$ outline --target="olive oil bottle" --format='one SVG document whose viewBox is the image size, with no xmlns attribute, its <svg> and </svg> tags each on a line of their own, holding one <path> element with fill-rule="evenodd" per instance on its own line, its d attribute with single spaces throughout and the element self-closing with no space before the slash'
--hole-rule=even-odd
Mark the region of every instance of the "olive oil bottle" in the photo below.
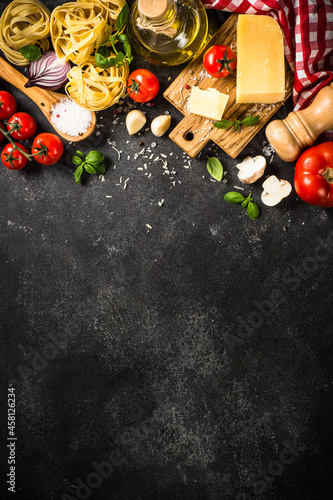
<svg viewBox="0 0 333 500">
<path fill-rule="evenodd" d="M 195 56 L 210 38 L 208 30 L 208 21 L 206 12 L 200 0 L 136 0 L 132 7 L 127 27 L 128 34 L 133 47 L 138 54 L 151 63 L 159 65 L 173 66 L 183 64 Z"/>
</svg>

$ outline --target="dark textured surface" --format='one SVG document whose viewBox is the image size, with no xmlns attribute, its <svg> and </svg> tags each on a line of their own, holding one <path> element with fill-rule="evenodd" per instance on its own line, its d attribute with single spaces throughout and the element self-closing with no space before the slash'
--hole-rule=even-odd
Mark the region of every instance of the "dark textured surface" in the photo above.
<svg viewBox="0 0 333 500">
<path fill-rule="evenodd" d="M 76 147 L 68 143 L 61 164 L 51 167 L 32 165 L 17 173 L 1 168 L 1 383 L 5 402 L 9 383 L 15 387 L 17 399 L 17 494 L 6 494 L 7 463 L 2 470 L 2 498 L 42 500 L 88 498 L 103 500 L 304 500 L 332 499 L 332 412 L 333 408 L 332 347 L 332 211 L 305 205 L 293 193 L 277 207 L 267 208 L 260 203 L 261 183 L 253 185 L 253 195 L 261 209 L 260 219 L 253 223 L 239 206 L 227 205 L 222 196 L 239 183 L 235 161 L 209 144 L 200 157 L 191 161 L 166 137 L 155 139 L 149 131 L 129 138 L 121 115 L 116 126 L 111 109 L 98 114 L 98 127 L 93 137 L 80 144 L 80 150 L 100 149 L 109 161 L 104 181 L 92 175 L 82 187 L 75 184 L 70 158 Z M 162 97 L 170 76 L 174 79 L 182 68 L 163 69 L 155 67 L 163 88 L 153 107 L 143 106 L 149 120 L 169 109 L 174 126 L 181 117 Z M 32 102 L 2 80 L 1 87 L 14 93 L 20 109 L 35 114 L 39 131 L 53 131 Z M 205 155 L 216 155 L 225 165 L 227 184 L 211 182 L 205 166 Z M 294 165 L 282 162 L 275 155 L 266 172 L 292 181 Z M 150 146 L 154 158 L 167 153 L 168 167 L 177 174 L 164 174 L 162 162 L 134 156 Z M 263 129 L 240 157 L 262 154 L 265 138 Z M 2 457 L 6 460 L 6 425 L 3 419 Z M 277 113 L 281 119 L 292 109 L 290 102 Z M 110 141 L 123 153 L 119 161 Z M 135 60 L 133 67 L 148 64 Z"/>
</svg>

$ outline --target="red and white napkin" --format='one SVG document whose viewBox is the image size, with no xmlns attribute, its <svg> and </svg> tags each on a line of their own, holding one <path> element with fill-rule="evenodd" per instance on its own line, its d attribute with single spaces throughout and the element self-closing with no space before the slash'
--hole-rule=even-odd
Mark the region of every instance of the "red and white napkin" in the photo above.
<svg viewBox="0 0 333 500">
<path fill-rule="evenodd" d="M 318 91 L 333 80 L 333 0 L 202 0 L 203 5 L 207 8 L 211 8 L 238 13 L 270 15 L 278 21 L 282 29 L 284 35 L 285 55 L 295 75 L 294 80 L 293 95 L 294 111 L 308 106 Z M 333 140 L 333 130 L 325 134 L 325 139 Z"/>
</svg>

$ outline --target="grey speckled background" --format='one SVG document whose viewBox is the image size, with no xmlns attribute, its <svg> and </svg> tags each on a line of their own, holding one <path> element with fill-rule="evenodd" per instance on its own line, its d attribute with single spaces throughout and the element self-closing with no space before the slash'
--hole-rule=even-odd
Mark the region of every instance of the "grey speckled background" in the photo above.
<svg viewBox="0 0 333 500">
<path fill-rule="evenodd" d="M 333 408 L 332 347 L 332 211 L 308 206 L 292 195 L 275 208 L 263 207 L 260 201 L 261 183 L 253 185 L 253 194 L 262 211 L 255 223 L 238 206 L 227 205 L 222 196 L 237 184 L 236 161 L 210 143 L 200 157 L 191 161 L 166 137 L 155 139 L 148 130 L 140 137 L 128 137 L 122 114 L 113 126 L 113 109 L 100 113 L 95 136 L 80 144 L 80 150 L 100 149 L 107 157 L 108 169 L 103 181 L 92 175 L 82 187 L 75 184 L 70 159 L 76 147 L 67 143 L 63 160 L 53 168 L 32 165 L 17 173 L 1 168 L 1 384 L 5 401 L 9 383 L 15 387 L 17 399 L 17 493 L 7 495 L 6 424 L 3 418 L 2 457 L 2 498 L 29 500 L 73 499 L 122 500 L 327 500 L 332 498 L 332 412 Z M 52 129 L 32 102 L 2 80 L 1 87 L 14 93 L 20 109 L 35 114 L 39 132 Z M 227 184 L 212 183 L 205 169 L 205 155 L 216 155 L 225 165 Z M 162 98 L 162 92 L 152 106 L 143 106 L 149 121 L 169 109 L 174 127 L 182 116 Z M 139 138 L 155 157 L 165 153 L 175 179 L 163 173 L 162 161 L 150 162 L 145 172 Z M 182 68 L 160 69 L 136 59 L 132 66 L 152 68 L 160 78 L 163 91 Z M 292 182 L 294 165 L 281 162 L 275 155 L 267 170 Z M 265 137 L 263 129 L 238 158 L 263 153 Z M 282 119 L 291 109 L 290 101 L 276 115 Z M 111 142 L 122 152 L 120 162 Z M 0 406 L 5 418 L 6 404 Z M 122 183 L 129 177 L 127 190 Z M 47 1 L 51 8 L 58 2 Z"/>
</svg>

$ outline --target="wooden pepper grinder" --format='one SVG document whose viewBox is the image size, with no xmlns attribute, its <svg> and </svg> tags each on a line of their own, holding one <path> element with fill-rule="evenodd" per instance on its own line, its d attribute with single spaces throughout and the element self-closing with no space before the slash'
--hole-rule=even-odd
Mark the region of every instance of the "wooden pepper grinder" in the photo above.
<svg viewBox="0 0 333 500">
<path fill-rule="evenodd" d="M 304 148 L 312 146 L 320 135 L 327 130 L 333 128 L 333 83 L 320 90 L 311 104 L 306 108 L 300 111 L 292 112 L 283 120 L 276 120 L 267 125 L 265 133 L 268 140 L 274 148 L 279 157 L 283 160 L 289 162 L 295 161 L 299 156 Z"/>
</svg>

